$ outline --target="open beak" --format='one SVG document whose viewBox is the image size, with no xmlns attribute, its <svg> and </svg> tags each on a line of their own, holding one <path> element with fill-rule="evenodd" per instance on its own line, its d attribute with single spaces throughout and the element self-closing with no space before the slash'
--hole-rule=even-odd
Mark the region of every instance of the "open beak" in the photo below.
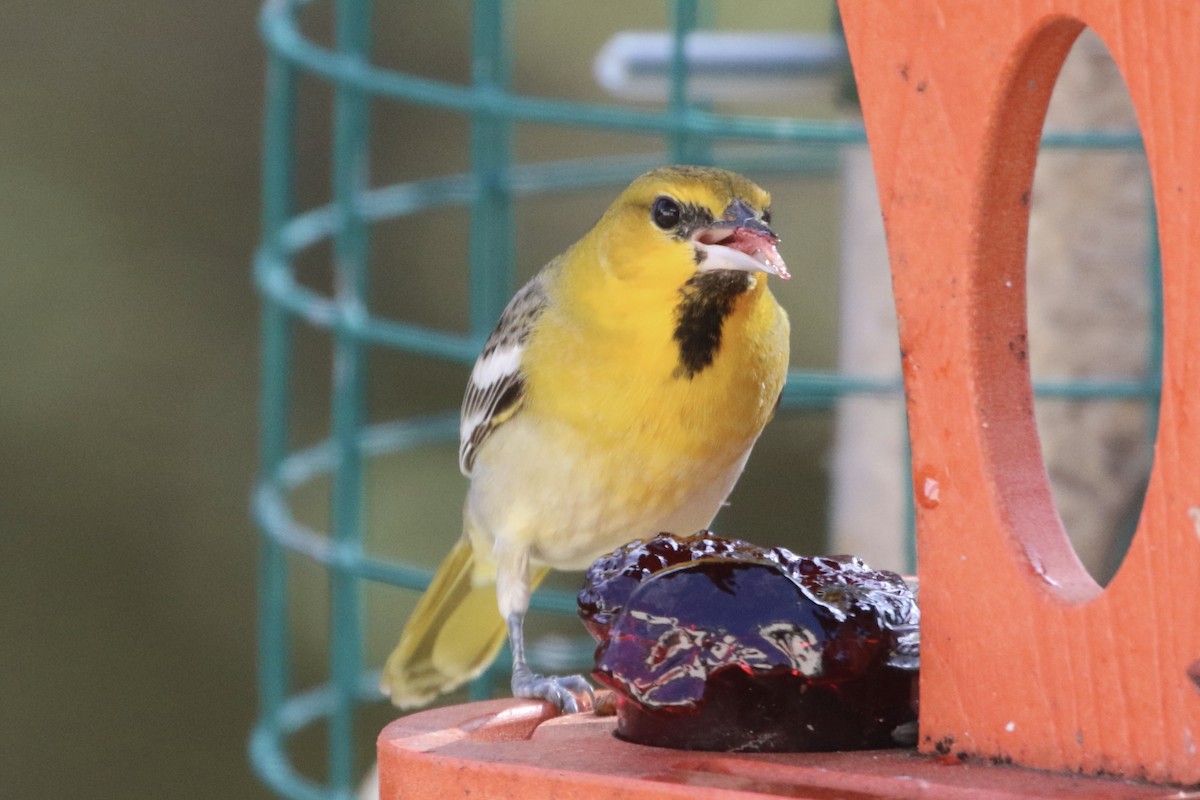
<svg viewBox="0 0 1200 800">
<path fill-rule="evenodd" d="M 767 225 L 747 206 L 740 200 L 735 200 L 726 211 L 724 219 L 698 231 L 692 238 L 699 260 L 698 271 L 733 270 L 748 272 L 763 272 L 775 275 L 785 280 L 791 277 L 784 261 L 777 249 L 779 239 Z"/>
</svg>

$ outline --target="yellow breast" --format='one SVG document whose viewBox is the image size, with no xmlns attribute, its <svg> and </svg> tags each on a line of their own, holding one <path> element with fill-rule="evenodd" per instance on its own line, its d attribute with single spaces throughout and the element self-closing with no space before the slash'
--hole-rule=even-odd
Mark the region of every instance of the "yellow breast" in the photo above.
<svg viewBox="0 0 1200 800">
<path fill-rule="evenodd" d="M 738 298 L 723 325 L 721 344 L 709 366 L 689 376 L 680 369 L 680 348 L 674 337 L 678 299 L 631 293 L 607 313 L 572 314 L 571 304 L 556 304 L 542 317 L 529 345 L 525 414 L 535 418 L 554 419 L 584 434 L 599 459 L 611 453 L 626 464 L 626 471 L 642 472 L 641 480 L 662 481 L 661 490 L 672 496 L 688 489 L 689 477 L 725 467 L 742 456 L 771 416 L 786 376 L 788 345 L 788 319 L 766 286 L 766 276 L 753 276 L 754 287 Z"/>
</svg>

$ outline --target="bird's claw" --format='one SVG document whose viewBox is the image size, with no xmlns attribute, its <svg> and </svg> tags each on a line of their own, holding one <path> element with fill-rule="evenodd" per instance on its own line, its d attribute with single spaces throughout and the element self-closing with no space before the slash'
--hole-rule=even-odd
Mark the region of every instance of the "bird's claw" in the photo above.
<svg viewBox="0 0 1200 800">
<path fill-rule="evenodd" d="M 543 676 L 525 670 L 514 673 L 512 680 L 512 692 L 515 697 L 547 700 L 552 703 L 563 713 L 571 714 L 589 711 L 593 707 L 594 690 L 588 681 L 581 675 L 560 676 Z"/>
</svg>

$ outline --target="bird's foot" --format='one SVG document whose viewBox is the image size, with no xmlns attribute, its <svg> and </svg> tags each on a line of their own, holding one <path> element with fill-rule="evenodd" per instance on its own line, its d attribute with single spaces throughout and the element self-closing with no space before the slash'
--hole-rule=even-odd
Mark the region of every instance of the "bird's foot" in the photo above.
<svg viewBox="0 0 1200 800">
<path fill-rule="evenodd" d="M 513 675 L 511 684 L 513 695 L 520 698 L 543 699 L 552 703 L 563 713 L 577 713 L 591 710 L 594 697 L 594 690 L 588 681 L 581 675 L 560 676 L 546 676 L 535 674 L 527 669 L 518 669 Z"/>
</svg>

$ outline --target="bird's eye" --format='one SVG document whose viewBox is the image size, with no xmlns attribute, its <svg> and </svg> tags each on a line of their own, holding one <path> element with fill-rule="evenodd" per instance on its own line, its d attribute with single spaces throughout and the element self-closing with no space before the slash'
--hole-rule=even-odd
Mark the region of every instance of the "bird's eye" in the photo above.
<svg viewBox="0 0 1200 800">
<path fill-rule="evenodd" d="M 665 231 L 674 228 L 681 222 L 681 208 L 678 202 L 669 197 L 661 196 L 654 201 L 651 210 L 651 214 L 654 224 Z"/>
<path fill-rule="evenodd" d="M 761 215 L 762 221 L 767 224 L 770 224 L 771 220 L 771 212 L 769 208 L 763 211 Z"/>
</svg>

